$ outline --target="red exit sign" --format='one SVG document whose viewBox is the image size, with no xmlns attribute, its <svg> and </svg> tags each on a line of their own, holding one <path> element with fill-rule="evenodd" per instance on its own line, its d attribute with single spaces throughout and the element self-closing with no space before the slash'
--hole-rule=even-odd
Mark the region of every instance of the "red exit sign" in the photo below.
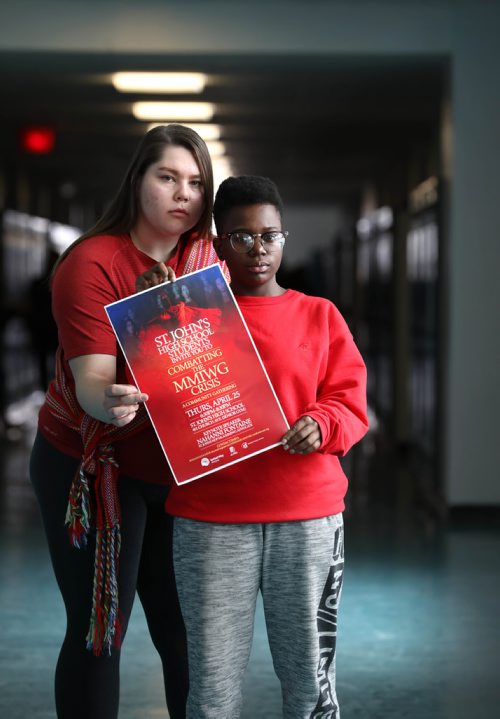
<svg viewBox="0 0 500 719">
<path fill-rule="evenodd" d="M 34 154 L 47 154 L 53 151 L 55 145 L 56 135 L 54 129 L 49 127 L 35 126 L 24 128 L 20 134 L 20 144 L 23 151 Z"/>
</svg>

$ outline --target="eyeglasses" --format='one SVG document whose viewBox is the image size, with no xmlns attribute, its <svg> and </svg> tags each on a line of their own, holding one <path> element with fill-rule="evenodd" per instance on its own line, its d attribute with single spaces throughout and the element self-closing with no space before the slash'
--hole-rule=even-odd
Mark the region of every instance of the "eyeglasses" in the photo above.
<svg viewBox="0 0 500 719">
<path fill-rule="evenodd" d="M 256 239 L 259 238 L 262 246 L 266 251 L 274 251 L 284 246 L 286 238 L 289 233 L 286 231 L 271 231 L 263 233 L 233 232 L 221 235 L 220 239 L 225 240 L 229 239 L 231 246 L 236 252 L 241 254 L 248 253 L 254 248 Z"/>
</svg>

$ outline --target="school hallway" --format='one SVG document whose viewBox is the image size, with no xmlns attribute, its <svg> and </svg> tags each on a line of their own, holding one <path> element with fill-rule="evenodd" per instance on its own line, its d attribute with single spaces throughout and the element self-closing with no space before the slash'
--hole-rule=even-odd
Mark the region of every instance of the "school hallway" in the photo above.
<svg viewBox="0 0 500 719">
<path fill-rule="evenodd" d="M 500 528 L 486 516 L 466 516 L 445 525 L 433 522 L 423 510 L 400 499 L 391 502 L 382 491 L 368 502 L 357 487 L 346 515 L 346 570 L 341 608 L 338 647 L 338 691 L 343 719 L 484 719 L 496 717 L 500 698 L 498 663 L 500 655 L 500 624 L 498 619 Z M 48 719 L 55 716 L 52 688 L 55 662 L 64 629 L 63 606 L 52 573 L 38 512 L 26 472 L 31 433 L 21 432 L 12 439 L 2 439 L 0 483 L 0 716 L 7 719 Z M 140 604 L 136 603 L 123 653 L 120 719 L 166 719 L 160 664 L 151 643 Z M 246 675 L 243 719 L 276 719 L 281 716 L 279 684 L 273 673 L 262 612 L 259 604 L 251 661 Z"/>
<path fill-rule="evenodd" d="M 345 574 L 339 620 L 337 684 L 342 719 L 496 719 L 500 714 L 500 443 L 498 435 L 500 333 L 498 329 L 500 245 L 498 234 L 500 198 L 499 120 L 500 114 L 500 0 L 259 0 L 172 1 L 18 0 L 0 6 L 0 713 L 0 719 L 54 719 L 53 674 L 64 631 L 64 614 L 27 471 L 37 406 L 30 399 L 51 377 L 56 341 L 47 280 L 58 255 L 99 220 L 114 195 L 126 162 L 152 122 L 193 124 L 210 146 L 216 188 L 227 175 L 260 175 L 274 180 L 285 203 L 282 229 L 288 233 L 278 284 L 332 300 L 344 316 L 367 365 L 371 432 L 346 460 L 350 486 L 345 517 Z M 120 719 L 167 719 L 159 662 L 137 601 L 123 651 Z M 281 714 L 280 690 L 272 668 L 260 604 L 252 655 L 246 676 L 243 719 L 277 719 Z M 201 82 L 196 93 L 150 82 L 188 72 Z M 129 72 L 148 82 L 128 89 L 115 82 Z"/>
</svg>

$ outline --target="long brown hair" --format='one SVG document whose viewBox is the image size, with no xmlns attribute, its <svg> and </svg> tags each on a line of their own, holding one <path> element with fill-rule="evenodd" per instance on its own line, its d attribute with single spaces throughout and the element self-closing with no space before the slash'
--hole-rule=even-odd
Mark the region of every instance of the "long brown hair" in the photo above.
<svg viewBox="0 0 500 719">
<path fill-rule="evenodd" d="M 155 127 L 145 134 L 138 146 L 116 195 L 109 206 L 93 227 L 84 233 L 63 252 L 54 267 L 54 272 L 73 247 L 90 237 L 101 234 L 120 234 L 131 231 L 138 218 L 138 185 L 149 166 L 159 161 L 165 148 L 169 146 L 180 146 L 186 148 L 193 156 L 198 166 L 204 190 L 204 209 L 196 225 L 184 234 L 196 240 L 210 236 L 213 204 L 213 174 L 211 160 L 206 144 L 198 134 L 190 128 L 179 124 L 172 124 Z"/>
</svg>

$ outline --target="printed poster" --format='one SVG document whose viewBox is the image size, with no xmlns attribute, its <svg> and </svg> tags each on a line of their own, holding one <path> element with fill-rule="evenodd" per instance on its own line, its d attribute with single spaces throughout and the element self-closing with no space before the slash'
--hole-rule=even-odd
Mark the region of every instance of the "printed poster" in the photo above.
<svg viewBox="0 0 500 719">
<path fill-rule="evenodd" d="M 173 283 L 161 284 L 106 306 L 106 311 L 127 361 L 135 385 L 149 396 L 146 408 L 177 484 L 189 482 L 277 446 L 289 426 L 238 306 L 219 265 L 216 264 L 181 277 Z"/>
</svg>

